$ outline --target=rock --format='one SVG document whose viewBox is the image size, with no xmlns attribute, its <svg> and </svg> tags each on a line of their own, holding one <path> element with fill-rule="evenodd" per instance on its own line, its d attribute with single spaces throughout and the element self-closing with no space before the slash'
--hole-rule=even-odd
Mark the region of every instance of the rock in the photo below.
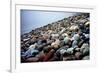
<svg viewBox="0 0 100 73">
<path fill-rule="evenodd" d="M 85 24 L 86 27 L 89 27 L 90 23 L 88 20 Z"/>
<path fill-rule="evenodd" d="M 34 43 L 36 44 L 30 45 L 29 49 L 31 49 L 36 48 L 37 44 L 38 43 Z"/>
<path fill-rule="evenodd" d="M 47 54 L 46 53 L 43 61 L 47 61 L 51 58 L 52 58 L 55 51 L 56 50 L 51 49 Z"/>
<path fill-rule="evenodd" d="M 64 28 L 58 33 L 60 34 L 64 33 L 66 29 Z"/>
<path fill-rule="evenodd" d="M 69 44 L 71 41 L 69 37 L 65 37 L 63 41 L 64 41 L 65 44 Z"/>
<path fill-rule="evenodd" d="M 70 31 L 74 31 L 79 30 L 79 27 L 75 25 L 72 25 L 69 29 Z"/>
<path fill-rule="evenodd" d="M 70 48 L 68 48 L 66 52 L 69 54 L 73 54 L 74 48 L 72 47 Z"/>
<path fill-rule="evenodd" d="M 59 34 L 51 34 L 52 38 L 58 38 L 59 36 Z"/>
<path fill-rule="evenodd" d="M 63 20 L 58 20 L 57 22 L 53 22 L 41 27 L 35 29 L 28 33 L 21 35 L 21 61 L 22 63 L 27 62 L 38 62 L 55 61 L 60 61 L 77 60 L 85 60 L 89 59 L 90 55 L 90 18 L 88 13 L 79 13 L 81 14 L 77 14 L 73 16 L 71 16 L 67 18 L 61 19 Z"/>
<path fill-rule="evenodd" d="M 86 56 L 81 59 L 83 60 L 89 60 L 91 58 L 88 56 Z"/>
<path fill-rule="evenodd" d="M 83 40 L 81 39 L 78 44 L 79 49 L 83 44 L 85 40 Z"/>
<path fill-rule="evenodd" d="M 74 35 L 71 40 L 76 40 L 77 42 L 80 38 L 79 34 L 74 34 Z"/>
<path fill-rule="evenodd" d="M 63 32 L 62 37 L 68 37 L 68 34 L 66 33 L 64 33 Z"/>
<path fill-rule="evenodd" d="M 72 47 L 76 47 L 78 45 L 78 41 L 74 40 L 72 43 Z"/>
<path fill-rule="evenodd" d="M 33 48 L 34 49 L 30 49 L 25 52 L 22 56 L 25 56 L 23 57 L 28 58 L 34 56 L 39 53 L 39 51 Z"/>
<path fill-rule="evenodd" d="M 55 48 L 53 49 L 58 49 L 60 45 L 60 40 L 58 39 L 56 39 L 55 42 L 54 42 L 50 45 Z"/>
<path fill-rule="evenodd" d="M 26 58 L 33 56 L 34 56 L 40 52 L 36 49 L 35 49 L 37 44 L 35 42 L 35 44 L 30 46 L 29 48 L 22 56 Z"/>
<path fill-rule="evenodd" d="M 85 48 L 83 51 L 83 55 L 89 55 L 89 50 L 90 52 L 89 48 Z"/>
<path fill-rule="evenodd" d="M 60 54 L 63 54 L 67 52 L 67 50 L 65 49 L 61 49 L 60 52 Z"/>
<path fill-rule="evenodd" d="M 24 42 L 28 41 L 30 38 L 25 38 L 27 39 L 23 39 Z"/>
<path fill-rule="evenodd" d="M 82 53 L 80 52 L 76 52 L 75 55 L 76 59 L 79 60 L 82 58 Z"/>
<path fill-rule="evenodd" d="M 32 58 L 28 58 L 27 57 L 26 62 L 38 62 L 39 60 L 39 58 L 35 57 L 30 57 Z"/>
<path fill-rule="evenodd" d="M 80 51 L 81 51 L 83 55 L 89 55 L 89 44 L 85 43 L 84 43 L 81 48 Z"/>
</svg>

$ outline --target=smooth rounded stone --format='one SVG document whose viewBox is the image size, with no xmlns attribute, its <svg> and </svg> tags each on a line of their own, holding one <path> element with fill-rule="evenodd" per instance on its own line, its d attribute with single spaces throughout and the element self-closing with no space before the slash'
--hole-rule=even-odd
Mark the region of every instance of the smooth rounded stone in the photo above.
<svg viewBox="0 0 100 73">
<path fill-rule="evenodd" d="M 37 44 L 37 43 L 34 44 L 29 46 L 29 49 L 36 48 Z"/>
<path fill-rule="evenodd" d="M 52 46 L 54 50 L 58 50 L 59 49 L 59 45 L 54 43 L 52 43 L 51 46 Z"/>
<path fill-rule="evenodd" d="M 60 52 L 60 54 L 63 54 L 67 52 L 67 50 L 65 49 L 61 49 Z"/>
<path fill-rule="evenodd" d="M 83 55 L 89 55 L 89 50 L 90 52 L 89 48 L 85 48 L 83 51 Z"/>
<path fill-rule="evenodd" d="M 81 59 L 83 60 L 89 60 L 90 58 L 90 56 L 86 56 Z"/>
<path fill-rule="evenodd" d="M 60 45 L 60 40 L 59 39 L 55 39 L 57 40 L 50 45 L 53 47 L 55 48 L 53 49 L 58 49 Z"/>
<path fill-rule="evenodd" d="M 66 52 L 69 54 L 73 54 L 74 48 L 72 47 L 70 48 L 68 48 Z"/>
<path fill-rule="evenodd" d="M 65 37 L 63 41 L 64 41 L 65 44 L 67 44 L 71 41 L 69 37 Z"/>
<path fill-rule="evenodd" d="M 55 51 L 56 50 L 51 49 L 48 53 L 45 54 L 44 59 L 43 61 L 47 61 L 51 58 L 52 58 Z"/>
<path fill-rule="evenodd" d="M 59 48 L 56 52 L 59 52 L 59 54 L 61 49 L 62 51 L 62 49 L 66 50 L 70 47 L 68 46 L 63 46 Z"/>
<path fill-rule="evenodd" d="M 70 31 L 74 31 L 79 29 L 79 27 L 75 25 L 72 25 L 69 29 Z"/>
<path fill-rule="evenodd" d="M 64 28 L 58 33 L 60 34 L 64 33 L 66 29 Z"/>
<path fill-rule="evenodd" d="M 83 55 L 89 55 L 89 50 L 90 52 L 89 45 L 90 44 L 84 43 L 81 48 L 80 51 L 81 51 Z"/>
<path fill-rule="evenodd" d="M 77 42 L 80 38 L 79 34 L 74 34 L 74 35 L 71 40 L 76 40 Z"/>
<path fill-rule="evenodd" d="M 31 38 L 27 38 L 22 40 L 24 41 L 24 42 L 29 40 Z"/>
<path fill-rule="evenodd" d="M 59 36 L 59 34 L 51 34 L 52 38 L 58 38 Z"/>
<path fill-rule="evenodd" d="M 72 47 L 74 47 L 78 45 L 78 41 L 74 40 L 72 43 Z"/>
<path fill-rule="evenodd" d="M 63 33 L 62 36 L 64 37 L 68 37 L 68 34 L 67 33 Z"/>
<path fill-rule="evenodd" d="M 82 57 L 82 53 L 80 52 L 76 52 L 75 55 L 76 59 L 80 60 Z"/>
<path fill-rule="evenodd" d="M 87 27 L 89 27 L 90 23 L 88 20 L 84 25 Z"/>
<path fill-rule="evenodd" d="M 26 62 L 38 62 L 39 60 L 39 58 L 35 57 L 31 57 L 27 59 L 26 58 Z"/>
<path fill-rule="evenodd" d="M 59 49 L 59 45 L 55 44 L 54 46 L 54 50 L 55 50 Z"/>
</svg>

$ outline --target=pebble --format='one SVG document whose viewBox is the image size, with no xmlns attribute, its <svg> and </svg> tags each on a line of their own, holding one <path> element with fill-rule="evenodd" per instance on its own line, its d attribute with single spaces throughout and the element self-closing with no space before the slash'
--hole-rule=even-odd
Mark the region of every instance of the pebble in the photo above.
<svg viewBox="0 0 100 73">
<path fill-rule="evenodd" d="M 90 59 L 90 42 L 89 44 L 90 38 L 90 18 L 88 13 L 80 13 L 82 14 L 72 16 L 67 18 L 65 18 L 61 20 L 59 20 L 56 22 L 51 23 L 46 25 L 39 28 L 37 28 L 28 33 L 21 35 L 21 61 L 22 63 L 27 62 L 39 62 L 56 61 L 61 61 L 78 60 L 86 60 Z"/>
<path fill-rule="evenodd" d="M 82 55 L 82 53 L 80 52 L 76 52 L 75 55 L 76 59 L 79 60 L 81 59 Z"/>
<path fill-rule="evenodd" d="M 81 59 L 83 60 L 89 60 L 91 58 L 88 56 L 86 56 Z"/>
</svg>

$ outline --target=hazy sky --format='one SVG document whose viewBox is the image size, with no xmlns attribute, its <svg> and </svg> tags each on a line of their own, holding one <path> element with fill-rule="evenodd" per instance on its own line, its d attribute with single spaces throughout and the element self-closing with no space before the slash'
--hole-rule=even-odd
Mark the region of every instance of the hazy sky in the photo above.
<svg viewBox="0 0 100 73">
<path fill-rule="evenodd" d="M 47 25 L 49 23 L 56 22 L 54 21 L 60 20 L 66 17 L 72 16 L 73 15 L 77 13 L 73 13 L 69 12 L 70 13 L 66 12 L 55 12 L 51 11 L 53 12 L 47 11 L 41 11 L 27 10 L 21 10 L 21 34 L 23 34 L 29 32 L 34 29 L 40 27 L 44 25 Z"/>
</svg>

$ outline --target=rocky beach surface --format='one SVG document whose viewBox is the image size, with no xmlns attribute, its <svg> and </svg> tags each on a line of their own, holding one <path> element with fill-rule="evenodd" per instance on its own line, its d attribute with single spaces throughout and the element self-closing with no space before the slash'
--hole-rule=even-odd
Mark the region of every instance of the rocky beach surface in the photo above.
<svg viewBox="0 0 100 73">
<path fill-rule="evenodd" d="M 65 61 L 82 60 L 89 60 L 90 56 L 90 17 L 89 13 L 81 13 L 79 14 L 62 19 L 55 22 L 53 22 L 44 26 L 43 26 L 39 28 L 37 28 L 28 33 L 26 33 L 22 35 L 21 36 L 21 63 L 38 62 L 43 62 L 60 61 Z"/>
</svg>

